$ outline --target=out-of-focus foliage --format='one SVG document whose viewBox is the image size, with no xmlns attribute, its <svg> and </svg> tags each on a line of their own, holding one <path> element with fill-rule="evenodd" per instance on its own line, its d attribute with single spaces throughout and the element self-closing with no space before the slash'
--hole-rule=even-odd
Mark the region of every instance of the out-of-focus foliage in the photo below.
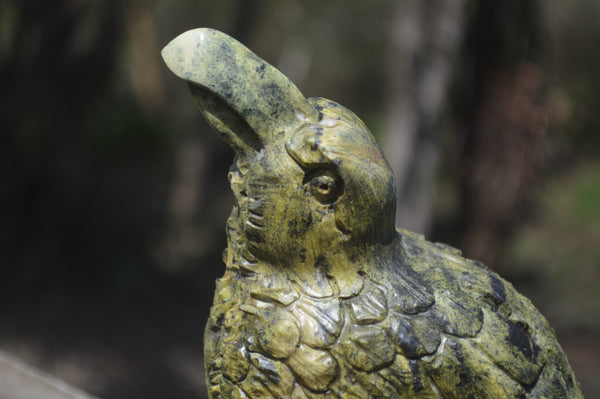
<svg viewBox="0 0 600 399">
<path fill-rule="evenodd" d="M 552 102 L 553 131 L 557 148 L 552 149 L 565 157 L 577 162 L 584 158 L 600 158 L 600 118 L 598 117 L 597 106 L 600 102 L 600 77 L 597 72 L 600 68 L 600 57 L 597 51 L 600 41 L 600 29 L 597 22 L 600 17 L 600 4 L 596 2 L 576 1 L 568 5 L 548 4 L 543 9 L 546 22 L 546 43 L 547 50 L 544 60 L 552 83 L 550 95 Z"/>
<path fill-rule="evenodd" d="M 597 282 L 600 277 L 600 257 L 597 245 L 600 241 L 600 171 L 600 164 L 597 160 L 579 163 L 545 182 L 537 194 L 540 207 L 537 211 L 538 217 L 533 221 L 522 227 L 512 239 L 511 252 L 510 256 L 514 263 L 512 274 L 518 278 L 529 280 L 529 284 L 524 287 L 528 292 L 536 295 L 547 317 L 556 320 L 556 328 L 568 326 L 586 330 L 597 331 L 600 327 L 600 298 L 597 294 Z"/>
<path fill-rule="evenodd" d="M 599 276 L 598 200 L 600 144 L 598 108 L 600 101 L 600 3 L 581 0 L 571 2 L 466 0 L 452 2 L 408 0 L 349 1 L 235 0 L 214 1 L 104 0 L 1 0 L 0 7 L 0 308 L 4 315 L 29 313 L 36 308 L 38 317 L 16 317 L 0 325 L 0 343 L 33 337 L 21 344 L 31 349 L 34 341 L 48 357 L 63 337 L 80 337 L 80 328 L 69 312 L 73 305 L 90 314 L 96 309 L 87 330 L 92 342 L 121 341 L 144 354 L 157 350 L 167 366 L 138 374 L 169 373 L 171 385 L 193 386 L 202 373 L 189 372 L 194 345 L 193 338 L 170 326 L 152 335 L 150 323 L 123 322 L 123 308 L 159 320 L 167 315 L 202 326 L 217 275 L 222 275 L 221 252 L 225 245 L 224 222 L 232 206 L 225 174 L 233 154 L 203 122 L 184 86 L 168 72 L 159 55 L 161 47 L 184 30 L 202 26 L 217 28 L 237 38 L 291 77 L 306 95 L 330 97 L 358 113 L 382 143 L 392 134 L 407 135 L 406 131 L 389 128 L 394 111 L 393 90 L 401 86 L 413 99 L 424 98 L 412 94 L 436 92 L 443 80 L 433 73 L 391 84 L 395 76 L 410 76 L 405 70 L 428 71 L 447 66 L 452 85 L 430 118 L 407 145 L 426 139 L 432 155 L 431 174 L 410 175 L 410 179 L 436 179 L 424 200 L 433 215 L 427 236 L 458 244 L 469 258 L 475 241 L 488 234 L 498 246 L 482 252 L 550 317 L 551 322 L 580 341 L 581 327 L 597 335 L 598 295 L 593 285 Z M 72 379 L 106 398 L 174 396 L 165 388 L 144 391 L 128 371 L 150 361 L 135 362 L 136 356 L 121 356 L 106 344 L 99 344 L 97 358 L 109 359 L 119 372 L 103 379 Z M 434 38 L 450 29 L 430 22 L 446 20 L 458 27 L 458 46 L 440 48 Z M 600 391 L 591 378 L 581 378 L 588 397 Z M 193 307 L 198 320 L 176 316 L 182 307 Z M 182 388 L 180 397 L 203 397 Z M 107 328 L 106 315 L 115 315 L 117 322 Z M 586 370 L 595 367 L 587 360 L 578 367 Z M 459 10 L 445 19 L 435 14 Z M 389 156 L 404 152 L 383 148 Z M 177 332 L 179 346 L 168 340 Z M 78 353 L 90 349 L 79 341 Z M 409 110 L 409 118 L 425 118 Z M 53 328 L 55 340 L 47 338 Z M 594 353 L 588 346 L 580 352 Z"/>
</svg>

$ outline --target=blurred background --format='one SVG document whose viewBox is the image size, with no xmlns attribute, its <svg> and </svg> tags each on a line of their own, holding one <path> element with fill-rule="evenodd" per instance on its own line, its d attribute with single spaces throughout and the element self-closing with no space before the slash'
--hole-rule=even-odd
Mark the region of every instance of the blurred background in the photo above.
<svg viewBox="0 0 600 399">
<path fill-rule="evenodd" d="M 185 85 L 168 72 L 158 53 L 177 34 L 194 27 L 213 27 L 230 34 L 289 76 L 307 96 L 322 96 L 344 104 L 362 118 L 380 142 L 396 173 L 398 185 L 398 225 L 461 248 L 466 256 L 484 261 L 525 293 L 551 322 L 589 398 L 600 396 L 600 146 L 600 1 L 555 2 L 528 0 L 378 0 L 374 1 L 204 0 L 0 0 L 0 348 L 102 398 L 205 398 L 202 362 L 202 334 L 216 278 L 224 271 L 220 256 L 225 244 L 225 221 L 233 203 L 225 175 L 233 153 L 204 123 Z"/>
</svg>

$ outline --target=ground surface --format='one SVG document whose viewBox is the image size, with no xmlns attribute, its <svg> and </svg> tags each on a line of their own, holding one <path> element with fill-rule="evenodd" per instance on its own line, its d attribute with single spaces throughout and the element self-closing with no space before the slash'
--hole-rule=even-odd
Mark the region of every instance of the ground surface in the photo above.
<svg viewBox="0 0 600 399">
<path fill-rule="evenodd" d="M 6 306 L 2 309 L 2 324 L 0 328 L 0 349 L 5 351 L 92 394 L 104 399 L 168 398 L 187 399 L 205 399 L 205 390 L 202 360 L 202 334 L 206 315 L 198 311 L 204 306 L 191 303 L 173 308 L 152 308 L 141 310 L 96 307 L 75 302 L 67 302 L 63 299 L 52 303 Z M 600 341 L 594 332 L 558 330 L 559 339 L 582 385 L 587 398 L 600 398 Z"/>
</svg>

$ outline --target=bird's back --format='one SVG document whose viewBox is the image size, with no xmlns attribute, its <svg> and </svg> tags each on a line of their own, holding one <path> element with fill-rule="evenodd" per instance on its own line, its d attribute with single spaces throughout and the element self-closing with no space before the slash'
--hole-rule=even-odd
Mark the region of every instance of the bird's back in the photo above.
<svg viewBox="0 0 600 399">
<path fill-rule="evenodd" d="M 437 390 L 438 395 L 445 398 L 491 397 L 496 398 L 575 398 L 582 397 L 581 391 L 551 328 L 546 320 L 527 298 L 518 293 L 513 286 L 481 263 L 463 258 L 458 250 L 443 244 L 427 242 L 421 235 L 401 230 L 400 235 L 405 261 L 432 287 L 442 318 L 434 317 L 439 328 L 441 343 L 433 357 L 421 358 L 420 363 L 430 382 Z M 449 321 L 444 323 L 443 314 Z M 434 311 L 435 305 L 427 312 Z"/>
</svg>

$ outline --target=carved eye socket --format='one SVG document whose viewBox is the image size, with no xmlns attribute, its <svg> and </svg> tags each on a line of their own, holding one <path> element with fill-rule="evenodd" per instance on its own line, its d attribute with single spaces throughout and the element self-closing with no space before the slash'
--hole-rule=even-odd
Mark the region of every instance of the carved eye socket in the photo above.
<svg viewBox="0 0 600 399">
<path fill-rule="evenodd" d="M 318 170 L 309 176 L 309 189 L 312 195 L 320 202 L 326 204 L 330 204 L 336 201 L 341 194 L 342 190 L 342 180 L 329 170 Z"/>
</svg>

